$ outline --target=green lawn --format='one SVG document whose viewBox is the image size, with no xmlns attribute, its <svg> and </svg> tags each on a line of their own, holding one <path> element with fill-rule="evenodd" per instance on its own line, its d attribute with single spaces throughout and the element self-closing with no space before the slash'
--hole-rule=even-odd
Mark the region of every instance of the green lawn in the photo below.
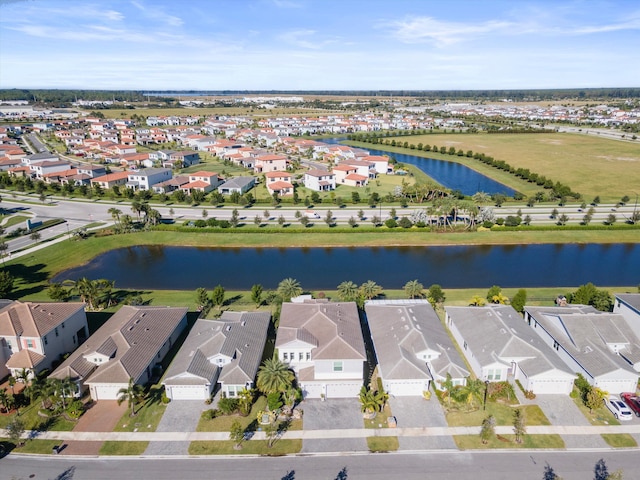
<svg viewBox="0 0 640 480">
<path fill-rule="evenodd" d="M 628 448 L 637 447 L 638 445 L 635 439 L 629 434 L 602 434 L 603 439 L 605 440 L 607 444 L 614 448 Z"/>
<path fill-rule="evenodd" d="M 603 405 L 598 408 L 591 411 L 585 406 L 580 398 L 573 398 L 574 403 L 575 403 L 583 414 L 589 421 L 593 425 L 599 426 L 604 425 L 620 425 L 620 422 L 617 420 L 615 418 L 607 408 Z"/>
<path fill-rule="evenodd" d="M 27 216 L 19 215 L 12 215 L 2 227 L 6 229 L 10 227 L 21 223 L 23 224 L 27 221 L 26 220 L 32 218 Z"/>
<path fill-rule="evenodd" d="M 167 406 L 161 403 L 159 393 L 162 387 L 157 385 L 150 388 L 152 392 L 143 402 L 136 407 L 136 414 L 131 418 L 129 409 L 125 412 L 120 420 L 115 426 L 114 431 L 119 432 L 130 432 L 134 431 L 143 432 L 154 432 Z"/>
<path fill-rule="evenodd" d="M 446 418 L 449 426 L 480 426 L 484 418 L 492 414 L 496 420 L 496 425 L 508 426 L 513 424 L 513 417 L 514 407 L 498 402 L 487 402 L 486 411 L 481 408 L 468 411 L 464 407 L 454 410 L 449 410 L 446 414 Z M 549 421 L 540 408 L 536 405 L 528 405 L 517 407 L 523 411 L 526 421 L 526 425 L 552 425 Z M 446 399 L 443 404 L 446 406 Z"/>
<path fill-rule="evenodd" d="M 588 201 L 599 194 L 602 201 L 617 201 L 624 195 L 635 196 L 640 184 L 640 150 L 637 144 L 600 138 L 595 135 L 584 135 L 556 133 L 554 134 L 433 134 L 417 136 L 395 137 L 402 142 L 419 143 L 449 147 L 481 153 L 505 161 L 515 168 L 526 168 L 553 180 L 569 185 L 572 190 L 582 193 Z M 486 166 L 479 161 L 462 157 L 414 151 L 401 148 L 400 152 L 459 162 L 507 184 L 528 195 L 542 189 L 538 186 L 523 181 L 494 168 Z M 381 145 L 361 144 L 365 148 L 377 148 Z M 383 146 L 385 150 L 392 147 Z"/>
<path fill-rule="evenodd" d="M 142 441 L 105 441 L 100 449 L 99 454 L 102 455 L 143 455 L 150 442 Z"/>
<path fill-rule="evenodd" d="M 24 445 L 13 450 L 16 453 L 44 454 L 53 454 L 53 447 L 61 445 L 62 441 L 58 440 L 52 440 L 34 439 L 32 440 L 26 440 Z M 5 439 L 9 445 L 13 445 L 11 442 Z"/>
<path fill-rule="evenodd" d="M 28 406 L 20 409 L 20 418 L 24 423 L 26 430 L 37 430 L 39 429 L 57 431 L 70 431 L 75 427 L 76 423 L 72 421 L 67 420 L 62 416 L 46 418 L 38 415 L 38 412 L 41 408 L 41 402 L 37 400 Z M 0 415 L 0 428 L 5 428 L 11 421 L 15 414 L 13 415 Z"/>
<path fill-rule="evenodd" d="M 363 419 L 364 425 L 365 428 L 369 429 L 388 428 L 387 420 L 392 414 L 389 404 L 386 404 L 383 410 L 377 413 L 376 417 L 372 419 Z"/>
<path fill-rule="evenodd" d="M 278 456 L 299 453 L 302 447 L 302 439 L 280 439 L 275 442 L 271 448 L 267 447 L 267 440 L 249 440 L 242 443 L 242 448 L 237 450 L 233 448 L 235 444 L 233 441 L 199 441 L 191 442 L 188 451 L 190 455 L 218 455 L 247 454 L 270 456 Z"/>
<path fill-rule="evenodd" d="M 457 435 L 453 436 L 455 443 L 460 450 L 481 449 L 528 449 L 532 448 L 553 449 L 564 449 L 565 445 L 560 435 L 553 434 L 547 435 L 524 435 L 523 442 L 519 444 L 515 442 L 515 435 L 502 435 L 496 436 L 490 440 L 485 444 L 482 443 L 479 435 Z"/>
<path fill-rule="evenodd" d="M 243 428 L 257 429 L 257 416 L 258 412 L 266 409 L 266 397 L 260 396 L 255 402 L 252 407 L 250 414 L 245 417 L 238 415 L 226 415 L 220 416 L 214 419 L 206 419 L 203 413 L 196 429 L 197 432 L 226 432 L 230 431 L 232 423 L 236 420 L 239 421 Z"/>
<path fill-rule="evenodd" d="M 398 437 L 376 436 L 371 437 L 367 437 L 367 443 L 368 447 L 371 452 L 384 452 L 395 451 L 399 449 L 399 444 Z"/>
</svg>

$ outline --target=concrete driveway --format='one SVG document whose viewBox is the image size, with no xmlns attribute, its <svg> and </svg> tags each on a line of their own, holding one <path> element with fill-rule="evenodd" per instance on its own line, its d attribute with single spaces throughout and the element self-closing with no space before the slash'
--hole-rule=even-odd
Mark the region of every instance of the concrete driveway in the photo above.
<svg viewBox="0 0 640 480">
<path fill-rule="evenodd" d="M 553 425 L 590 426 L 590 422 L 586 418 L 568 395 L 538 395 L 531 403 L 537 404 Z M 567 448 L 606 448 L 609 446 L 600 435 L 563 435 L 562 437 Z"/>
<path fill-rule="evenodd" d="M 300 405 L 304 412 L 304 430 L 354 429 L 363 429 L 364 425 L 358 399 L 328 399 L 327 401 L 315 400 L 306 400 Z M 304 439 L 301 452 L 305 453 L 318 452 L 341 452 L 368 451 L 367 443 L 365 438 L 330 438 L 326 439 Z"/>
<path fill-rule="evenodd" d="M 394 397 L 389 399 L 389 403 L 391 410 L 397 421 L 397 426 L 401 428 L 405 427 L 409 428 L 418 427 L 446 427 L 447 424 L 444 412 L 438 400 L 434 396 L 428 401 L 421 397 Z M 406 437 L 399 437 L 399 450 L 451 449 L 457 448 L 451 436 L 440 436 Z"/>
<path fill-rule="evenodd" d="M 159 432 L 195 432 L 203 410 L 212 408 L 201 400 L 179 400 L 173 401 L 168 404 L 156 430 Z M 189 442 L 180 441 L 172 442 L 150 442 L 145 452 L 146 455 L 188 455 Z"/>
<path fill-rule="evenodd" d="M 73 430 L 79 432 L 112 432 L 119 421 L 128 410 L 127 401 L 119 405 L 116 400 L 102 400 L 97 402 L 92 402 L 87 410 L 78 421 Z M 102 441 L 67 441 L 59 454 L 66 455 L 97 455 L 103 443 Z"/>
</svg>

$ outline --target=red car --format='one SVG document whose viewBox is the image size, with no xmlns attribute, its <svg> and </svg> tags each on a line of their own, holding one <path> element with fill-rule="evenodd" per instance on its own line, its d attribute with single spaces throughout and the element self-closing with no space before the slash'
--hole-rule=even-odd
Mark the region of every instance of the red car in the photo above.
<svg viewBox="0 0 640 480">
<path fill-rule="evenodd" d="M 640 398 L 632 393 L 627 392 L 625 393 L 621 393 L 620 396 L 624 403 L 634 412 L 636 416 L 640 417 Z"/>
</svg>

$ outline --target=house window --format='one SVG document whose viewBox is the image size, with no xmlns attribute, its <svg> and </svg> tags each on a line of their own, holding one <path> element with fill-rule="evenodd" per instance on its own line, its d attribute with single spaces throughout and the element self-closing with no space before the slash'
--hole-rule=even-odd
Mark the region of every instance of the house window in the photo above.
<svg viewBox="0 0 640 480">
<path fill-rule="evenodd" d="M 46 336 L 43 337 L 44 345 L 48 345 L 48 341 Z"/>
<path fill-rule="evenodd" d="M 55 334 L 57 338 L 59 335 L 58 328 L 56 326 L 55 330 Z"/>
<path fill-rule="evenodd" d="M 303 352 L 299 352 L 298 359 L 299 361 L 303 361 L 304 359 L 304 354 Z"/>
<path fill-rule="evenodd" d="M 309 360 L 310 362 L 311 356 L 310 352 L 306 352 L 306 359 L 308 362 Z"/>
<path fill-rule="evenodd" d="M 342 372 L 343 370 L 343 362 L 341 361 L 334 361 L 333 364 L 333 371 L 336 372 Z"/>
<path fill-rule="evenodd" d="M 284 361 L 288 361 L 288 354 L 289 353 L 285 352 L 283 354 L 283 359 Z"/>
<path fill-rule="evenodd" d="M 27 348 L 34 348 L 34 343 L 33 341 L 28 339 L 26 342 L 27 344 Z"/>
<path fill-rule="evenodd" d="M 495 370 L 491 369 L 487 371 L 487 379 L 489 380 L 493 380 L 494 378 L 494 371 Z"/>
<path fill-rule="evenodd" d="M 64 322 L 62 322 L 61 326 L 64 330 L 65 326 Z"/>
</svg>

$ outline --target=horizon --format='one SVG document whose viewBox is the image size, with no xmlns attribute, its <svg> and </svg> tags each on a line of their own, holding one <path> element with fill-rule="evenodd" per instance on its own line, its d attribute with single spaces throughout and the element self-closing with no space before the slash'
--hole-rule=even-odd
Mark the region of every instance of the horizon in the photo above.
<svg viewBox="0 0 640 480">
<path fill-rule="evenodd" d="M 366 3 L 331 0 L 221 0 L 214 3 L 198 0 L 182 5 L 167 1 L 115 0 L 104 6 L 99 2 L 49 0 L 0 0 L 0 89 L 167 91 L 302 92 L 548 90 L 618 88 L 622 85 L 637 85 L 640 77 L 640 6 L 632 0 L 559 1 L 541 0 L 514 3 L 507 0 L 432 2 L 370 0 Z"/>
</svg>

